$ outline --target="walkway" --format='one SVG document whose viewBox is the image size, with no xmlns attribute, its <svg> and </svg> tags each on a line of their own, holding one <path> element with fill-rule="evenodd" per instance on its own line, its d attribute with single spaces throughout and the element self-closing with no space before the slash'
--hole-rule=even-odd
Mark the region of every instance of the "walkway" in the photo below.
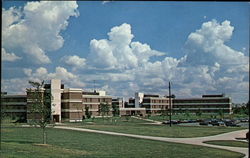
<svg viewBox="0 0 250 158">
<path fill-rule="evenodd" d="M 160 137 L 148 136 L 129 134 L 121 133 L 104 131 L 88 129 L 80 128 L 69 127 L 63 126 L 56 126 L 53 128 L 64 129 L 79 131 L 88 132 L 104 134 L 113 135 L 130 137 L 137 138 L 145 139 L 162 141 L 169 142 L 182 143 L 187 144 L 198 145 L 216 148 L 228 150 L 245 154 L 245 157 L 243 158 L 248 158 L 249 154 L 248 152 L 248 148 L 233 147 L 225 146 L 221 146 L 215 145 L 202 143 L 205 141 L 216 140 L 236 140 L 236 138 L 244 138 L 246 133 L 248 130 L 248 129 L 237 131 L 221 134 L 213 136 L 202 137 L 190 138 L 172 138 Z"/>
</svg>

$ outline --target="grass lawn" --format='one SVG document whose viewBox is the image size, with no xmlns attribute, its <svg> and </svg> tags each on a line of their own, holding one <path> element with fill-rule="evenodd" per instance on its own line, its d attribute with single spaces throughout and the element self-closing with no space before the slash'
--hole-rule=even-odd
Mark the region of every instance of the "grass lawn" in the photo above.
<svg viewBox="0 0 250 158">
<path fill-rule="evenodd" d="M 177 138 L 177 137 L 181 138 L 190 137 L 198 137 L 214 135 L 229 132 L 244 129 L 246 128 L 236 127 L 214 127 L 200 126 L 196 127 L 172 125 L 174 126 L 170 127 L 168 126 L 170 125 L 160 125 L 144 124 L 149 122 L 132 118 L 131 118 L 127 121 L 122 118 L 116 118 L 116 122 L 115 122 L 113 117 L 113 121 L 110 119 L 103 120 L 102 118 L 97 118 L 99 119 L 94 119 L 93 122 L 88 122 L 92 119 L 88 120 L 85 120 L 82 124 L 81 122 L 75 123 L 65 123 L 64 125 L 76 127 L 92 129 L 108 131 L 124 133 L 143 135 L 153 136 L 172 137 Z"/>
<path fill-rule="evenodd" d="M 208 119 L 215 118 L 220 119 L 221 117 L 216 114 L 202 114 L 201 116 L 197 116 L 196 114 L 189 113 L 191 114 L 188 114 L 188 116 L 184 114 L 176 114 L 172 115 L 172 120 L 184 120 L 195 119 L 193 120 L 200 119 Z M 229 119 L 245 118 L 249 118 L 249 115 L 243 114 L 224 114 L 224 117 L 222 118 Z M 146 118 L 154 120 L 159 121 L 164 121 L 169 120 L 169 116 L 162 116 L 159 115 L 155 116 L 150 116 Z"/>
<path fill-rule="evenodd" d="M 213 141 L 207 141 L 203 143 L 218 145 L 225 146 L 239 147 L 248 148 L 248 142 L 237 141 L 231 140 L 215 140 Z"/>
<path fill-rule="evenodd" d="M 72 158 L 70 157 L 79 158 L 133 158 L 172 158 L 178 157 L 185 158 L 195 157 L 204 158 L 214 157 L 227 158 L 238 158 L 243 157 L 243 154 L 217 149 L 183 144 L 171 143 L 156 141 L 132 138 L 118 136 L 114 136 L 92 133 L 83 132 L 59 129 L 48 129 L 48 145 L 39 145 L 42 141 L 41 129 L 37 128 L 9 127 L 5 127 L 1 129 L 1 157 L 8 158 L 29 158 L 33 157 L 40 158 L 55 157 Z"/>
</svg>

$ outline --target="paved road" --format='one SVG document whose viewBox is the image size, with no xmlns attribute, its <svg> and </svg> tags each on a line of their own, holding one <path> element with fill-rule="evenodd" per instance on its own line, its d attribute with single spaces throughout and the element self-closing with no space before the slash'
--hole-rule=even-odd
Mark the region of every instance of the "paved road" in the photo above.
<svg viewBox="0 0 250 158">
<path fill-rule="evenodd" d="M 122 136 L 138 138 L 145 139 L 155 140 L 169 142 L 182 143 L 187 144 L 198 145 L 216 148 L 229 150 L 245 154 L 245 157 L 243 158 L 247 158 L 249 157 L 248 148 L 232 147 L 225 146 L 221 146 L 215 145 L 202 143 L 205 141 L 214 140 L 236 140 L 236 138 L 244 138 L 246 133 L 247 133 L 248 129 L 244 130 L 237 131 L 221 134 L 213 136 L 202 137 L 190 138 L 172 138 L 160 137 L 148 136 L 129 134 L 121 133 L 104 131 L 88 129 L 81 128 L 77 128 L 64 126 L 56 126 L 53 128 L 64 129 L 73 130 L 87 132 L 98 133 L 112 135 Z"/>
</svg>

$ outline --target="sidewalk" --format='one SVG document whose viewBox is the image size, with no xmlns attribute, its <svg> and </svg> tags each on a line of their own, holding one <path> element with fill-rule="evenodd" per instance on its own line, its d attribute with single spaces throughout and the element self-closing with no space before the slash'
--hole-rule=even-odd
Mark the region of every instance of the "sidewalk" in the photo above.
<svg viewBox="0 0 250 158">
<path fill-rule="evenodd" d="M 64 129 L 79 131 L 88 132 L 104 134 L 113 135 L 130 137 L 137 138 L 145 139 L 162 141 L 167 142 L 171 142 L 187 144 L 198 145 L 216 148 L 228 150 L 245 154 L 245 157 L 243 158 L 247 158 L 249 157 L 248 148 L 233 147 L 225 146 L 221 146 L 215 145 L 202 143 L 205 141 L 216 140 L 237 140 L 234 138 L 244 137 L 248 129 L 237 131 L 221 134 L 213 136 L 202 137 L 192 138 L 171 138 L 161 137 L 147 136 L 130 134 L 120 133 L 115 132 L 111 132 L 96 130 L 86 129 L 82 128 L 78 128 L 62 126 L 56 126 L 53 128 Z"/>
</svg>

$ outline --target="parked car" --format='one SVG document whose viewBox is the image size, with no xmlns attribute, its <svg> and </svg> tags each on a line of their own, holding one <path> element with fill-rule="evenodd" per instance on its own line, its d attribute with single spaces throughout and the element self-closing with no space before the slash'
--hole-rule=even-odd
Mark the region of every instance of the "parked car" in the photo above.
<svg viewBox="0 0 250 158">
<path fill-rule="evenodd" d="M 196 119 L 196 122 L 202 122 L 204 120 L 200 119 Z"/>
<path fill-rule="evenodd" d="M 204 122 L 200 122 L 199 125 L 206 125 L 206 126 L 210 123 L 205 121 Z"/>
<path fill-rule="evenodd" d="M 248 122 L 249 121 L 248 118 L 243 118 L 245 119 L 240 119 L 240 122 Z"/>
<path fill-rule="evenodd" d="M 188 123 L 188 120 L 181 120 L 180 123 Z"/>
<path fill-rule="evenodd" d="M 188 123 L 196 123 L 196 120 L 188 120 Z"/>
<path fill-rule="evenodd" d="M 226 124 L 224 125 L 234 127 L 239 127 L 241 125 L 239 125 L 233 121 L 229 121 L 224 123 Z"/>
<path fill-rule="evenodd" d="M 218 124 L 218 126 L 225 126 L 225 123 L 221 121 L 219 121 Z"/>
<path fill-rule="evenodd" d="M 180 123 L 176 120 L 171 120 L 171 124 L 177 124 Z M 167 121 L 162 122 L 162 124 L 170 124 L 170 121 L 169 120 Z"/>
</svg>

